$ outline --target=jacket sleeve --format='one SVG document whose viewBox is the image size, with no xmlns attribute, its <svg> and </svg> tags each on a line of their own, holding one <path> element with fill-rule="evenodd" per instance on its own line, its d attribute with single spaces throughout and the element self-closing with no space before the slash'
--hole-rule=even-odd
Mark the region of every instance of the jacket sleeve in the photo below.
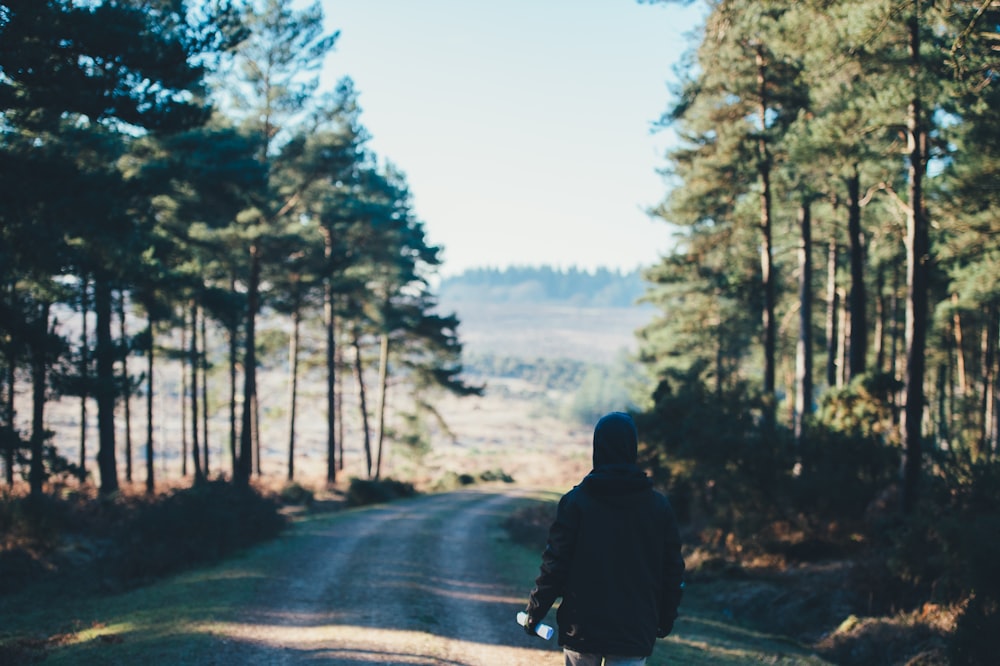
<svg viewBox="0 0 1000 666">
<path fill-rule="evenodd" d="M 669 519 L 666 528 L 666 547 L 664 552 L 663 571 L 664 586 L 659 609 L 658 637 L 665 637 L 672 632 L 674 622 L 678 616 L 678 610 L 683 594 L 683 577 L 685 566 L 681 551 L 681 542 L 676 519 L 671 508 L 668 507 Z"/>
<path fill-rule="evenodd" d="M 526 611 L 533 624 L 541 621 L 551 608 L 557 598 L 563 596 L 573 557 L 579 520 L 578 513 L 567 495 L 560 500 L 555 521 L 550 526 L 546 548 L 543 552 L 539 575 L 536 579 L 534 588 L 530 594 Z"/>
</svg>

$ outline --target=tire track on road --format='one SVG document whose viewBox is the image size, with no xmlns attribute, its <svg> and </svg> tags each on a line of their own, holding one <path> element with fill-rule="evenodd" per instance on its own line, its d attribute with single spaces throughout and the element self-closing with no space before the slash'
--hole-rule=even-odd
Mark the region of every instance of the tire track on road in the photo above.
<svg viewBox="0 0 1000 666">
<path fill-rule="evenodd" d="M 494 562 L 496 526 L 523 492 L 507 488 L 503 492 L 474 490 L 427 496 L 311 521 L 294 529 L 289 537 L 299 541 L 291 556 L 275 564 L 258 596 L 259 603 L 245 613 L 245 622 L 222 630 L 235 641 L 240 663 L 263 664 L 321 663 L 326 664 L 436 664 L 474 666 L 560 664 L 561 656 L 552 646 L 526 636 L 514 623 L 514 614 L 523 606 L 525 590 L 510 589 L 496 568 L 505 564 Z M 212 663 L 237 663 L 223 659 Z"/>
</svg>

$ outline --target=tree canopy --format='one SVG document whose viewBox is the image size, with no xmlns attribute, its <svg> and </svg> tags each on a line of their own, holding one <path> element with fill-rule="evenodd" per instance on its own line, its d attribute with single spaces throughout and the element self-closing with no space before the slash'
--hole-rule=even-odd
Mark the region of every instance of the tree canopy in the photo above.
<svg viewBox="0 0 1000 666">
<path fill-rule="evenodd" d="M 663 121 L 680 139 L 665 155 L 668 193 L 654 212 L 671 226 L 677 248 L 644 274 L 650 284 L 646 298 L 663 313 L 641 332 L 642 356 L 658 384 L 647 419 L 650 459 L 664 465 L 691 510 L 702 512 L 747 538 L 775 520 L 820 524 L 825 518 L 861 524 L 879 502 L 891 497 L 915 552 L 901 557 L 886 574 L 975 593 L 998 588 L 994 575 L 957 581 L 916 564 L 925 548 L 954 552 L 953 568 L 999 545 L 980 531 L 945 536 L 926 526 L 960 513 L 969 525 L 985 518 L 962 499 L 968 493 L 997 497 L 998 397 L 999 286 L 996 277 L 996 148 L 1000 14 L 995 3 L 858 0 L 792 3 L 710 2 Z M 980 630 L 988 609 L 972 602 L 964 621 Z M 985 644 L 969 645 L 955 663 L 974 663 Z M 885 530 L 869 537 L 887 547 Z"/>
<path fill-rule="evenodd" d="M 207 412 L 215 401 L 207 393 L 209 331 L 222 330 L 228 343 L 230 474 L 244 484 L 259 465 L 258 355 L 262 350 L 256 321 L 262 312 L 300 322 L 322 312 L 327 337 L 329 481 L 335 480 L 338 430 L 335 374 L 345 364 L 337 345 L 349 339 L 362 350 L 391 337 L 401 345 L 391 371 L 399 382 L 475 393 L 461 382 L 457 318 L 431 313 L 437 307 L 426 286 L 441 261 L 412 210 L 404 173 L 369 150 L 353 84 L 346 78 L 331 90 L 319 90 L 317 71 L 336 45 L 337 33 L 324 31 L 321 3 L 300 7 L 290 0 L 251 2 L 79 2 L 75 0 L 0 2 L 0 298 L 3 383 L 2 452 L 9 483 L 17 467 L 29 470 L 33 495 L 41 492 L 47 476 L 65 470 L 45 424 L 45 405 L 62 394 L 97 400 L 100 489 L 109 494 L 118 488 L 117 410 L 141 386 L 147 397 L 147 490 L 154 490 L 154 400 L 157 355 L 185 364 L 182 404 L 188 415 L 181 442 L 184 470 L 190 460 L 197 482 L 209 473 Z M 19 382 L 32 385 L 32 420 L 23 433 L 16 418 Z M 134 350 L 147 356 L 144 377 L 130 377 L 125 361 Z M 58 320 L 83 316 L 80 343 Z M 86 428 L 82 427 L 79 477 L 87 478 Z M 126 333 L 126 318 L 143 317 L 146 331 Z M 292 418 L 289 475 L 295 456 Z"/>
</svg>

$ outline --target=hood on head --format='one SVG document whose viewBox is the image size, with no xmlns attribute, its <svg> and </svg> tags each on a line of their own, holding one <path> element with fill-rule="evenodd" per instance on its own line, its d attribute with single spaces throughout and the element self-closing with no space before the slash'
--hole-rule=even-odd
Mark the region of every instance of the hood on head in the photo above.
<svg viewBox="0 0 1000 666">
<path fill-rule="evenodd" d="M 606 465 L 626 465 L 635 464 L 637 460 L 637 429 L 631 416 L 622 412 L 612 412 L 601 418 L 595 426 L 593 441 L 593 465 L 595 469 Z"/>
</svg>

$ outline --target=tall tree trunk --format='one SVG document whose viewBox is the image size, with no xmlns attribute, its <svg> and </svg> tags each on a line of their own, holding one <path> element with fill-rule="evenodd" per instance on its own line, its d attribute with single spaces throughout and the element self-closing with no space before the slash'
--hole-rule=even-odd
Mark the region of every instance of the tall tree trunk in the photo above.
<svg viewBox="0 0 1000 666">
<path fill-rule="evenodd" d="M 991 424 L 989 431 L 987 455 L 996 456 L 997 448 L 1000 443 L 1000 354 L 994 352 L 994 358 L 991 367 L 991 373 L 992 379 L 990 392 L 991 396 L 989 403 L 990 408 L 987 412 L 988 419 Z M 994 338 L 994 351 L 1000 346 L 1000 310 L 995 303 L 991 308 L 991 315 L 987 324 L 992 329 Z"/>
<path fill-rule="evenodd" d="M 131 413 L 130 409 L 132 388 L 128 367 L 129 346 L 127 334 L 125 299 L 125 291 L 120 289 L 118 302 L 119 334 L 122 350 L 122 391 L 125 445 L 126 481 L 132 484 L 133 478 L 133 457 L 131 431 Z"/>
<path fill-rule="evenodd" d="M 112 322 L 112 297 L 110 283 L 105 276 L 98 276 L 94 282 L 96 331 L 96 383 L 95 390 L 98 413 L 99 448 L 97 458 L 101 477 L 100 492 L 103 496 L 116 492 L 119 488 L 117 473 L 114 412 L 116 396 L 114 370 L 114 348 L 111 334 Z"/>
<path fill-rule="evenodd" d="M 238 354 L 238 331 L 235 319 L 227 325 L 229 357 L 229 447 L 232 475 L 234 479 L 238 476 L 237 431 L 237 376 Z M 234 277 L 230 279 L 230 292 L 235 293 L 236 289 Z"/>
<path fill-rule="evenodd" d="M 835 236 L 832 232 L 829 242 L 827 256 L 826 313 L 826 377 L 827 385 L 831 388 L 837 386 L 837 351 L 839 335 L 838 327 L 839 321 L 839 299 L 836 278 L 838 259 L 838 245 Z"/>
<path fill-rule="evenodd" d="M 146 493 L 152 495 L 155 491 L 154 454 L 154 366 L 155 346 L 154 329 L 155 323 L 153 319 L 148 318 L 149 336 L 147 354 L 147 376 L 146 407 L 147 411 L 146 428 Z"/>
<path fill-rule="evenodd" d="M 326 396 L 327 408 L 326 412 L 327 424 L 327 484 L 335 484 L 337 476 L 337 465 L 336 461 L 337 447 L 336 429 L 337 417 L 336 403 L 337 377 L 337 357 L 338 353 L 335 334 L 334 296 L 332 278 L 328 275 L 324 282 L 324 318 L 326 341 Z M 324 256 L 328 271 L 332 273 L 333 247 L 333 231 L 324 226 L 322 230 L 324 239 Z"/>
<path fill-rule="evenodd" d="M 377 403 L 377 436 L 376 441 L 377 453 L 375 469 L 375 478 L 379 480 L 381 473 L 385 428 L 385 411 L 388 376 L 389 344 L 389 333 L 383 333 L 380 342 L 379 369 L 379 393 Z"/>
<path fill-rule="evenodd" d="M 287 477 L 290 482 L 294 479 L 295 438 L 298 378 L 297 376 L 299 356 L 300 323 L 301 319 L 299 301 L 299 285 L 296 277 L 293 285 L 294 295 L 294 300 L 292 316 L 292 330 L 289 339 L 289 430 L 288 453 L 288 464 Z"/>
<path fill-rule="evenodd" d="M 799 291 L 800 311 L 799 334 L 796 351 L 796 386 L 794 416 L 794 437 L 797 445 L 801 445 L 805 418 L 811 411 L 813 387 L 812 376 L 813 365 L 812 348 L 812 266 L 811 248 L 812 240 L 810 201 L 802 201 L 799 212 L 800 239 L 799 254 Z"/>
<path fill-rule="evenodd" d="M 949 425 L 950 417 L 953 412 L 949 412 L 948 405 L 949 384 L 950 364 L 945 360 L 938 362 L 937 371 L 936 391 L 937 411 L 937 438 L 939 449 L 943 450 L 949 447 L 950 441 L 950 430 Z"/>
<path fill-rule="evenodd" d="M 910 52 L 910 72 L 914 95 L 910 103 L 907 121 L 909 162 L 908 168 L 909 204 L 907 211 L 907 288 L 905 344 L 906 348 L 905 400 L 902 422 L 902 442 L 904 453 L 901 469 L 902 485 L 902 509 L 904 513 L 912 512 L 919 498 L 919 483 L 922 466 L 921 422 L 924 410 L 924 387 L 930 257 L 928 224 L 923 206 L 923 190 L 925 134 L 922 95 L 918 82 L 922 67 L 920 56 L 920 0 L 914 0 L 912 14 L 909 20 Z"/>
<path fill-rule="evenodd" d="M 16 356 L 13 352 L 8 352 L 4 381 L 6 388 L 3 404 L 3 422 L 0 426 L 0 439 L 3 443 L 4 473 L 7 486 L 12 487 L 14 483 L 15 448 L 19 442 L 19 440 L 14 421 L 16 412 L 15 407 L 16 392 L 15 379 L 17 361 Z"/>
<path fill-rule="evenodd" d="M 719 308 L 719 290 L 717 288 L 716 293 L 715 305 L 717 309 L 717 319 L 715 323 L 715 358 L 716 376 L 715 389 L 716 399 L 721 403 L 723 396 L 723 391 L 728 374 L 726 363 L 725 335 L 721 319 L 721 312 L 718 312 Z"/>
<path fill-rule="evenodd" d="M 199 368 L 201 377 L 202 429 L 203 473 L 207 479 L 209 475 L 209 419 L 208 396 L 208 384 L 207 380 L 208 368 L 207 351 L 208 347 L 207 332 L 207 318 L 204 309 L 199 306 L 200 333 L 201 341 L 199 360 Z"/>
<path fill-rule="evenodd" d="M 773 274 L 772 220 L 771 211 L 771 158 L 766 136 L 768 109 L 768 101 L 766 81 L 766 66 L 761 46 L 756 55 L 758 78 L 760 137 L 758 141 L 758 169 L 761 187 L 760 200 L 760 226 L 763 235 L 761 249 L 761 269 L 764 294 L 764 303 L 762 319 L 764 351 L 764 394 L 770 405 L 767 417 L 767 428 L 774 427 L 775 360 L 776 338 L 775 308 L 776 292 Z"/>
<path fill-rule="evenodd" d="M 989 456 L 996 442 L 996 402 L 998 327 L 997 306 L 991 306 L 987 309 L 982 336 L 982 380 L 981 431 L 977 451 L 978 455 L 983 459 Z"/>
<path fill-rule="evenodd" d="M 90 378 L 89 359 L 88 317 L 90 307 L 88 295 L 89 281 L 85 275 L 81 280 L 81 325 L 79 371 L 80 377 L 80 441 L 78 479 L 81 484 L 86 483 L 87 473 L 87 402 L 89 395 L 88 387 Z"/>
<path fill-rule="evenodd" d="M 353 331 L 352 342 L 355 354 L 355 373 L 358 384 L 364 447 L 366 457 L 367 473 L 367 478 L 372 479 L 373 466 L 372 451 L 367 409 L 366 400 L 366 393 L 363 372 L 363 366 L 360 341 L 360 332 L 356 326 Z"/>
<path fill-rule="evenodd" d="M 336 376 L 335 389 L 335 403 L 337 432 L 336 443 L 337 462 L 336 467 L 338 471 L 344 470 L 344 454 L 345 426 L 343 409 L 344 383 L 345 365 L 343 357 L 344 353 L 344 349 L 343 345 L 338 345 L 336 350 L 335 359 L 336 366 L 340 369 Z"/>
<path fill-rule="evenodd" d="M 259 406 L 259 398 L 256 392 L 253 398 L 252 413 L 252 427 L 251 431 L 253 444 L 254 454 L 255 473 L 259 478 L 262 474 L 262 465 L 261 448 L 260 429 Z"/>
<path fill-rule="evenodd" d="M 260 248 L 256 242 L 251 245 L 250 256 L 250 272 L 247 297 L 246 330 L 244 372 L 244 399 L 240 439 L 240 450 L 235 481 L 241 485 L 248 485 L 253 468 L 253 448 L 255 423 L 256 383 L 256 355 L 255 320 L 258 308 L 258 295 L 261 266 Z"/>
<path fill-rule="evenodd" d="M 851 281 L 849 303 L 851 323 L 847 382 L 866 371 L 867 339 L 866 294 L 864 280 L 865 252 L 865 240 L 861 223 L 860 178 L 857 164 L 847 182 L 848 190 L 848 226 Z"/>
<path fill-rule="evenodd" d="M 851 327 L 850 311 L 847 294 L 845 288 L 838 288 L 837 300 L 841 305 L 838 311 L 837 315 L 839 319 L 838 327 L 840 331 L 837 342 L 837 359 L 836 366 L 837 370 L 836 385 L 839 387 L 845 386 L 848 376 L 847 358 Z"/>
<path fill-rule="evenodd" d="M 957 293 L 953 293 L 951 298 L 954 308 L 952 320 L 955 345 L 955 350 L 956 368 L 958 376 L 958 391 L 959 395 L 964 396 L 967 394 L 968 380 L 965 361 L 964 350 L 963 334 L 961 318 L 958 308 L 959 297 Z"/>
<path fill-rule="evenodd" d="M 46 397 L 47 371 L 49 353 L 48 344 L 48 325 L 50 304 L 46 302 L 39 305 L 37 315 L 35 339 L 30 343 L 32 383 L 32 432 L 30 440 L 30 450 L 31 456 L 29 474 L 30 497 L 36 500 L 42 497 L 45 474 L 43 457 L 46 434 L 44 419 L 44 410 Z"/>
<path fill-rule="evenodd" d="M 874 335 L 874 362 L 876 372 L 883 372 L 885 369 L 885 342 L 886 320 L 887 313 L 885 293 L 884 267 L 879 265 L 876 271 L 876 300 L 875 304 L 876 312 L 876 317 Z"/>
<path fill-rule="evenodd" d="M 14 469 L 15 449 L 19 444 L 19 439 L 15 426 L 15 417 L 16 391 L 15 380 L 18 358 L 13 341 L 9 339 L 3 347 L 5 361 L 3 377 L 6 390 L 3 394 L 2 421 L 0 425 L 0 447 L 3 451 L 4 467 L 4 477 L 8 487 L 12 487 L 14 482 Z M 3 285 L 3 302 L 12 306 L 15 304 L 15 294 L 13 281 L 8 279 Z"/>
<path fill-rule="evenodd" d="M 898 265 L 893 265 L 893 281 L 890 302 L 890 313 L 889 317 L 892 322 L 890 356 L 890 373 L 894 378 L 898 378 L 900 337 L 901 328 L 899 324 L 900 320 L 899 311 L 900 273 Z"/>
<path fill-rule="evenodd" d="M 199 431 L 200 426 L 198 393 L 199 389 L 198 371 L 199 361 L 198 338 L 198 309 L 196 299 L 191 297 L 189 306 L 191 321 L 191 332 L 188 360 L 190 375 L 190 421 L 192 441 L 191 452 L 195 483 L 201 483 L 204 479 L 201 463 L 200 436 Z"/>
<path fill-rule="evenodd" d="M 188 386 L 187 364 L 184 358 L 184 350 L 188 347 L 187 334 L 187 325 L 186 312 L 182 309 L 181 313 L 180 348 L 181 363 L 180 361 L 181 387 L 180 395 L 181 417 L 180 429 L 181 439 L 181 476 L 186 478 L 188 466 Z"/>
</svg>

